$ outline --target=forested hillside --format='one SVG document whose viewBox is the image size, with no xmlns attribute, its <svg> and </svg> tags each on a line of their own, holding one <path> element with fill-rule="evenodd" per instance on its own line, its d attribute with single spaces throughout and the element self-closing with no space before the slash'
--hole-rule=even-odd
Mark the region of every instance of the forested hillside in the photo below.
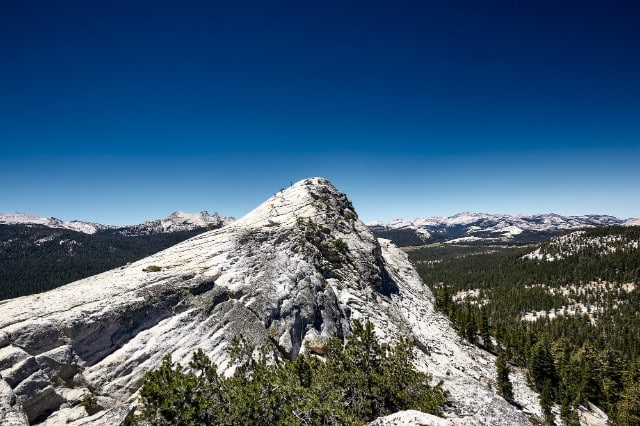
<svg viewBox="0 0 640 426">
<path fill-rule="evenodd" d="M 77 280 L 106 271 L 137 260 L 181 242 L 204 231 L 203 229 L 127 237 L 113 234 L 109 231 L 100 231 L 94 234 L 89 234 L 63 229 L 55 229 L 38 225 L 0 225 L 0 299 L 4 299 L 46 291 Z"/>
<path fill-rule="evenodd" d="M 640 293 L 636 287 L 640 282 L 640 227 L 605 227 L 589 229 L 554 238 L 537 246 L 518 248 L 441 245 L 425 247 L 410 251 L 409 256 L 423 279 L 434 291 L 437 307 L 451 318 L 461 335 L 471 342 L 500 354 L 514 364 L 528 367 L 531 383 L 541 394 L 541 401 L 549 416 L 552 403 L 559 404 L 563 418 L 571 425 L 577 421 L 575 406 L 591 402 L 606 410 L 614 424 L 640 424 L 640 393 Z"/>
</svg>

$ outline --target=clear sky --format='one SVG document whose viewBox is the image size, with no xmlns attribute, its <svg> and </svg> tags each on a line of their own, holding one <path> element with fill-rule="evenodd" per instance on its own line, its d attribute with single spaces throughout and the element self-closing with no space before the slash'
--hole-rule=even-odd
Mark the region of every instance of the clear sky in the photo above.
<svg viewBox="0 0 640 426">
<path fill-rule="evenodd" d="M 164 216 L 177 209 L 193 212 L 205 209 L 239 217 L 294 180 L 323 175 L 348 194 L 364 221 L 449 215 L 462 211 L 509 213 L 611 214 L 623 218 L 640 216 L 640 5 L 633 1 L 286 1 L 52 1 L 10 0 L 0 4 L 0 212 L 22 211 L 39 215 L 125 225 Z"/>
</svg>

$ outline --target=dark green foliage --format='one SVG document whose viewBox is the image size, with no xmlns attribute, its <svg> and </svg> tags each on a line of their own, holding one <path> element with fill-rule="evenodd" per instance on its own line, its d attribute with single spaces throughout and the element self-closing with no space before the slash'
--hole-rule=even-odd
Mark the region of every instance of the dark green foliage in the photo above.
<svg viewBox="0 0 640 426">
<path fill-rule="evenodd" d="M 435 298 L 435 305 L 438 310 L 445 313 L 450 317 L 453 317 L 456 311 L 456 304 L 454 303 L 451 295 L 448 286 L 443 286 L 434 290 L 434 294 Z"/>
<path fill-rule="evenodd" d="M 165 249 L 200 233 L 205 230 L 186 231 L 138 236 L 125 236 L 116 234 L 110 230 L 101 231 L 91 235 L 63 229 L 54 229 L 37 225 L 0 225 L 0 300 L 46 291 L 74 281 L 124 265 Z"/>
<path fill-rule="evenodd" d="M 420 236 L 414 229 L 387 229 L 383 227 L 372 227 L 371 229 L 376 237 L 388 239 L 394 242 L 397 246 L 401 247 L 412 246 L 417 246 L 425 244 L 425 239 Z"/>
<path fill-rule="evenodd" d="M 439 385 L 432 389 L 429 383 L 430 377 L 424 373 L 416 371 L 413 366 L 414 356 L 412 345 L 408 340 L 402 339 L 393 347 L 384 350 L 378 343 L 371 323 L 362 324 L 355 320 L 353 332 L 344 348 L 336 339 L 332 342 L 327 358 L 326 366 L 333 372 L 334 385 L 338 387 L 343 384 L 347 397 L 345 409 L 351 409 L 359 419 L 371 420 L 379 416 L 404 409 L 416 409 L 436 414 L 444 400 Z"/>
<path fill-rule="evenodd" d="M 475 319 L 475 315 L 474 315 L 472 310 L 469 309 L 464 311 L 463 327 L 464 333 L 463 331 L 462 336 L 468 341 L 475 344 L 477 341 L 476 337 L 477 335 L 477 323 Z"/>
<path fill-rule="evenodd" d="M 482 344 L 485 349 L 490 350 L 492 347 L 488 317 L 485 309 L 480 309 L 480 313 L 478 317 L 478 330 L 479 334 L 482 339 Z"/>
<path fill-rule="evenodd" d="M 219 398 L 223 393 L 224 380 L 219 376 L 215 367 L 200 349 L 194 355 L 190 364 L 191 370 L 186 372 L 181 365 L 172 363 L 170 355 L 165 356 L 161 365 L 158 369 L 147 373 L 140 393 L 145 403 L 142 418 L 152 420 L 154 424 L 159 425 L 215 424 L 215 420 L 219 415 L 217 407 L 225 402 Z M 208 389 L 220 389 L 221 391 L 214 394 L 209 394 Z"/>
<path fill-rule="evenodd" d="M 640 425 L 640 383 L 637 382 L 626 387 L 625 387 L 617 406 L 617 412 L 612 417 L 612 423 L 615 425 Z"/>
<path fill-rule="evenodd" d="M 624 378 L 624 387 L 621 393 L 619 401 L 614 407 L 612 415 L 610 415 L 610 424 L 617 426 L 636 425 L 640 424 L 640 359 L 636 359 L 630 366 Z"/>
<path fill-rule="evenodd" d="M 270 362 L 274 357 L 268 346 L 256 347 L 243 338 L 236 339 L 229 352 L 231 361 L 236 367 L 234 375 L 227 378 L 217 373 L 216 368 L 201 350 L 195 353 L 188 370 L 172 362 L 168 355 L 158 369 L 147 373 L 140 392 L 144 405 L 143 411 L 137 420 L 144 420 L 156 425 L 235 425 L 239 424 L 270 425 L 355 425 L 398 410 L 415 409 L 437 414 L 446 396 L 439 384 L 434 387 L 429 385 L 430 377 L 414 369 L 414 354 L 409 341 L 403 340 L 386 349 L 379 344 L 370 323 L 362 324 L 355 321 L 353 333 L 344 346 L 337 338 L 329 342 L 329 351 L 324 361 L 312 356 L 299 356 L 292 361 Z"/>
<path fill-rule="evenodd" d="M 573 379 L 571 388 L 572 394 L 576 403 L 586 404 L 589 401 L 600 401 L 601 393 L 600 385 L 602 378 L 601 366 L 596 352 L 591 344 L 587 342 L 580 348 L 574 351 L 571 356 L 569 361 L 568 368 Z"/>
<path fill-rule="evenodd" d="M 543 341 L 539 341 L 532 347 L 528 365 L 529 378 L 534 389 L 541 393 L 544 386 L 548 384 L 551 388 L 555 388 L 558 381 L 558 378 L 553 357 L 549 349 L 547 342 Z"/>
<path fill-rule="evenodd" d="M 143 271 L 146 272 L 160 272 L 162 269 L 162 267 L 155 265 L 151 265 L 149 266 L 144 268 Z"/>
<path fill-rule="evenodd" d="M 347 243 L 343 240 L 339 238 L 337 238 L 333 240 L 333 245 L 336 250 L 342 253 L 348 251 L 348 247 Z"/>
<path fill-rule="evenodd" d="M 511 382 L 509 378 L 509 374 L 510 370 L 507 361 L 506 356 L 503 350 L 499 350 L 498 356 L 496 360 L 497 376 L 497 383 L 499 391 L 501 395 L 506 401 L 511 403 L 514 401 L 513 396 L 513 387 Z"/>
<path fill-rule="evenodd" d="M 97 398 L 93 393 L 89 392 L 84 394 L 81 401 L 81 405 L 89 412 L 96 408 L 98 404 Z"/>
<path fill-rule="evenodd" d="M 552 412 L 553 401 L 554 395 L 553 386 L 551 380 L 546 379 L 540 391 L 540 405 L 542 409 L 544 415 L 545 423 L 548 425 L 554 425 L 554 418 Z"/>
</svg>

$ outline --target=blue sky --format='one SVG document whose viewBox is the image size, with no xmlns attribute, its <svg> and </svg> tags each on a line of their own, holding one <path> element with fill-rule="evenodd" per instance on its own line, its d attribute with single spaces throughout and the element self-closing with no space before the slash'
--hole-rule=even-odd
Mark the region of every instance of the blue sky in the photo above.
<svg viewBox="0 0 640 426">
<path fill-rule="evenodd" d="M 450 215 L 462 211 L 510 213 L 612 214 L 623 218 L 640 216 L 640 30 L 640 7 L 631 2 L 477 1 L 318 2 L 114 1 L 26 1 L 2 3 L 0 17 L 0 212 L 22 211 L 47 216 L 126 225 L 166 215 L 174 210 L 197 211 L 205 209 L 239 217 L 294 180 L 323 175 L 348 194 L 364 220 Z"/>
</svg>

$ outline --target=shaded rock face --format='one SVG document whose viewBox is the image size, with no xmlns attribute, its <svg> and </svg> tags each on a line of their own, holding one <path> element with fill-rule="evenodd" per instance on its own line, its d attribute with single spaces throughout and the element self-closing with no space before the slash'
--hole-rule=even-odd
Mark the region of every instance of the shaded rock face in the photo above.
<svg viewBox="0 0 640 426">
<path fill-rule="evenodd" d="M 225 349 L 238 333 L 257 342 L 270 341 L 283 357 L 292 358 L 305 351 L 323 354 L 325 341 L 332 336 L 346 337 L 355 318 L 372 321 L 381 340 L 391 342 L 401 336 L 413 337 L 419 349 L 420 365 L 443 381 L 452 394 L 445 413 L 461 424 L 529 424 L 527 417 L 498 397 L 492 387 L 495 374 L 492 357 L 461 343 L 445 318 L 433 312 L 432 297 L 402 253 L 387 240 L 377 240 L 358 218 L 348 198 L 321 177 L 298 182 L 287 190 L 280 191 L 245 217 L 222 228 L 207 232 L 138 262 L 43 293 L 0 303 L 0 424 L 50 423 L 91 424 L 116 424 L 132 409 L 144 372 L 158 366 L 165 353 L 186 364 L 195 348 L 202 348 L 224 371 L 229 365 Z M 535 397 L 516 374 L 516 399 L 532 415 L 539 412 Z M 89 413 L 78 404 L 87 391 L 97 395 L 102 411 Z"/>
</svg>

